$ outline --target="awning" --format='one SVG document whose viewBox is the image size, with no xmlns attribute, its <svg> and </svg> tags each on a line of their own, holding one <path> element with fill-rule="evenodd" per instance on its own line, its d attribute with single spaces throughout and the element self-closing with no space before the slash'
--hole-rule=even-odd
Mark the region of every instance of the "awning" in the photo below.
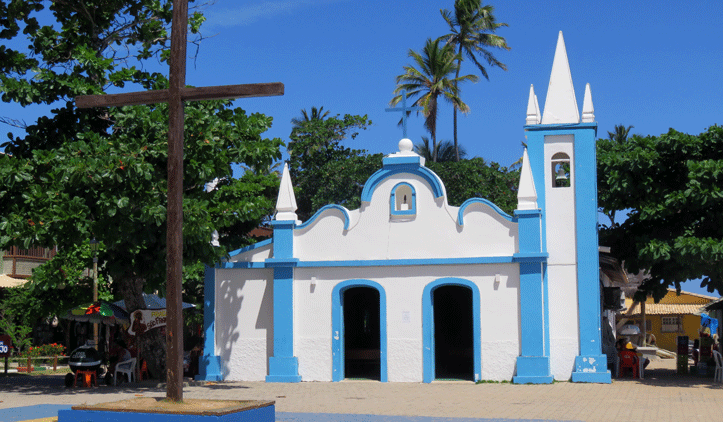
<svg viewBox="0 0 723 422">
<path fill-rule="evenodd" d="M 0 274 L 0 287 L 5 288 L 19 287 L 26 283 L 29 279 L 19 279 L 11 277 L 5 274 Z"/>
</svg>

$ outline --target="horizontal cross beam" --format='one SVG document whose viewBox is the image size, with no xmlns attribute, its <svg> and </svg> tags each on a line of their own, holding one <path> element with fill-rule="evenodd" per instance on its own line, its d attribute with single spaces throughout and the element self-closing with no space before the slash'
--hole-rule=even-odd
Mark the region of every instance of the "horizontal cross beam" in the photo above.
<svg viewBox="0 0 723 422">
<path fill-rule="evenodd" d="M 284 83 L 260 83 L 256 84 L 227 85 L 195 88 L 187 87 L 181 89 L 181 97 L 183 101 L 195 101 L 221 99 L 229 99 L 268 96 L 279 96 L 284 94 Z M 165 102 L 169 100 L 169 89 L 146 91 L 117 94 L 86 95 L 76 97 L 76 106 L 79 108 L 104 107 L 147 104 Z"/>
</svg>

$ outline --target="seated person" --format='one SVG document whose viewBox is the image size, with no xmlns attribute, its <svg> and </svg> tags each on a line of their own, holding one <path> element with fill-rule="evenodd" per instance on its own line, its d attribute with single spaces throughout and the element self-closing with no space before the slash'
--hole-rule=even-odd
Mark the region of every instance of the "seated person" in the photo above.
<svg viewBox="0 0 723 422">
<path fill-rule="evenodd" d="M 621 337 L 621 338 L 617 340 L 616 345 L 618 352 L 625 350 L 630 350 L 637 353 L 637 347 L 633 344 L 625 337 Z M 643 364 L 643 368 L 647 368 L 650 362 L 649 358 L 645 358 L 645 360 Z"/>
<path fill-rule="evenodd" d="M 132 357 L 130 352 L 127 348 L 126 343 L 122 339 L 118 339 L 115 343 L 115 348 L 111 350 L 110 367 L 110 373 L 114 373 L 116 365 L 119 362 L 130 360 Z"/>
</svg>

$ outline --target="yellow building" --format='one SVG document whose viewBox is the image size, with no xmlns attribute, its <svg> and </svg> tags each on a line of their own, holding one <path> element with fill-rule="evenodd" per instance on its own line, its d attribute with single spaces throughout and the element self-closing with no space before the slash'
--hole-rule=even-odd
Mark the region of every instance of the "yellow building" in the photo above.
<svg viewBox="0 0 723 422">
<path fill-rule="evenodd" d="M 677 336 L 688 336 L 690 340 L 699 339 L 700 319 L 700 308 L 705 305 L 716 300 L 717 298 L 709 296 L 681 291 L 678 296 L 675 289 L 669 289 L 668 293 L 663 297 L 659 303 L 655 303 L 652 298 L 648 298 L 644 305 L 646 335 L 650 338 L 651 333 L 655 338 L 656 344 L 659 348 L 677 352 Z M 626 298 L 626 307 L 628 311 L 622 317 L 632 321 L 628 322 L 642 327 L 643 309 L 642 303 L 633 303 L 632 299 Z"/>
</svg>

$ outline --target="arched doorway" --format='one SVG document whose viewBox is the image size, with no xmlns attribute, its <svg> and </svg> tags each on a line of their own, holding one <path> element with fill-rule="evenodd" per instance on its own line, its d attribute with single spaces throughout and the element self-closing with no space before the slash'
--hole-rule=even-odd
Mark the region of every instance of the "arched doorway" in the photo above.
<svg viewBox="0 0 723 422">
<path fill-rule="evenodd" d="M 480 380 L 481 368 L 480 307 L 479 290 L 475 284 L 465 279 L 453 278 L 447 278 L 434 281 L 426 286 L 423 296 L 423 350 L 424 382 L 431 382 L 436 379 L 456 379 L 476 381 Z"/>
<path fill-rule="evenodd" d="M 474 380 L 473 353 L 472 289 L 455 285 L 440 286 L 433 291 L 434 335 L 435 375 L 435 379 L 455 379 Z"/>
<path fill-rule="evenodd" d="M 339 381 L 349 378 L 370 379 L 387 382 L 387 364 L 386 297 L 384 289 L 378 283 L 368 280 L 358 279 L 340 282 L 332 291 L 332 381 Z"/>
<path fill-rule="evenodd" d="M 343 291 L 344 335 L 344 368 L 345 378 L 354 378 L 380 380 L 380 308 L 379 291 L 370 287 L 354 287 Z"/>
</svg>

